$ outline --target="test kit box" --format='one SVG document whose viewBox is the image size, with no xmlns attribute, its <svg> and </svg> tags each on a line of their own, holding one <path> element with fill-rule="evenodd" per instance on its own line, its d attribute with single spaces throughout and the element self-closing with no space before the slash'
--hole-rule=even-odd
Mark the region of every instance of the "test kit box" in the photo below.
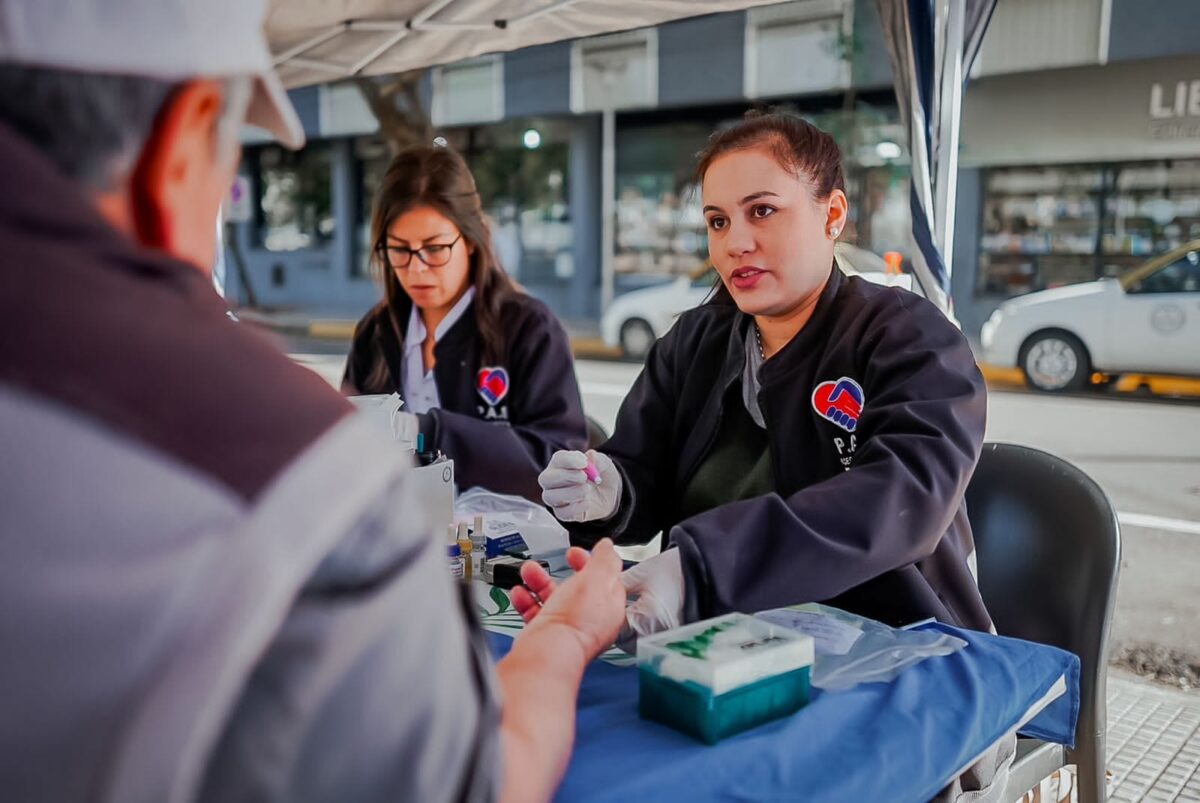
<svg viewBox="0 0 1200 803">
<path fill-rule="evenodd" d="M 517 555 L 546 561 L 553 572 L 566 567 L 565 556 L 569 544 L 566 530 L 559 525 L 549 526 L 521 519 L 517 516 L 501 513 L 482 514 L 484 556 L 489 559 L 507 555 Z"/>
<path fill-rule="evenodd" d="M 811 669 L 815 655 L 812 637 L 736 612 L 639 639 L 636 650 L 639 673 L 639 715 L 667 725 L 710 744 L 737 733 L 797 711 L 809 701 L 811 690 Z"/>
</svg>

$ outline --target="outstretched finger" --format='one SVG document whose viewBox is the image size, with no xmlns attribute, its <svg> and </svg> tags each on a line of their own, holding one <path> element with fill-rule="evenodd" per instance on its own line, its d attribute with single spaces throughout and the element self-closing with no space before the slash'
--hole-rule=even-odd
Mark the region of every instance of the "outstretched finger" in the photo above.
<svg viewBox="0 0 1200 803">
<path fill-rule="evenodd" d="M 520 566 L 520 572 L 522 583 L 528 590 L 535 594 L 544 602 L 552 595 L 556 587 L 556 583 L 545 568 L 540 564 L 534 561 L 527 561 Z"/>
<path fill-rule="evenodd" d="M 571 547 L 568 551 L 566 557 L 568 564 L 574 572 L 582 572 L 589 560 L 590 554 L 587 550 L 579 547 Z"/>
<path fill-rule="evenodd" d="M 533 597 L 527 589 L 522 586 L 515 586 L 510 593 L 511 599 L 515 608 L 522 618 L 527 624 L 533 621 L 541 610 L 541 606 Z"/>
<path fill-rule="evenodd" d="M 602 538 L 593 548 L 588 563 L 594 569 L 598 569 L 603 573 L 610 573 L 614 578 L 619 576 L 623 566 L 621 558 L 616 552 L 613 541 L 609 538 Z"/>
</svg>

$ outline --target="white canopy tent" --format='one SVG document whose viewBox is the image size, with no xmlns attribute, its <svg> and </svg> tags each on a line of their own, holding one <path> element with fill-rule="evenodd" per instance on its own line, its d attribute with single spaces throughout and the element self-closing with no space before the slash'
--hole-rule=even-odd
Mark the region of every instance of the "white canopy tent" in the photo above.
<svg viewBox="0 0 1200 803">
<path fill-rule="evenodd" d="M 535 45 L 651 26 L 677 19 L 771 4 L 776 0 L 272 0 L 266 26 L 277 69 L 286 86 L 292 87 L 361 75 L 387 74 L 449 63 L 486 54 L 511 51 Z"/>
<path fill-rule="evenodd" d="M 292 87 L 360 76 L 390 74 L 553 42 L 641 28 L 683 18 L 776 4 L 779 0 L 272 0 L 265 28 L 284 85 Z M 910 131 L 910 151 L 913 155 L 913 235 L 919 249 L 913 258 L 918 289 L 948 312 L 961 94 L 996 0 L 876 0 L 890 50 L 900 111 Z M 615 159 L 615 126 L 613 109 L 603 112 L 602 200 L 602 266 L 604 307 L 611 301 L 613 274 Z"/>
</svg>

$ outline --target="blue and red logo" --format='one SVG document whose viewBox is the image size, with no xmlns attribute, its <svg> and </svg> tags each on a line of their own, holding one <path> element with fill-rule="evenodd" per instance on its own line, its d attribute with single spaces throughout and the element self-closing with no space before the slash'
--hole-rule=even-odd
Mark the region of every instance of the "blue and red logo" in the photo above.
<svg viewBox="0 0 1200 803">
<path fill-rule="evenodd" d="M 509 375 L 504 367 L 485 367 L 480 369 L 477 376 L 477 391 L 487 404 L 494 407 L 500 403 L 506 396 L 509 390 Z"/>
<path fill-rule="evenodd" d="M 812 403 L 816 413 L 849 432 L 853 432 L 856 428 L 865 400 L 864 392 L 856 381 L 848 377 L 842 377 L 835 381 L 827 381 L 820 384 L 815 388 L 812 397 Z"/>
</svg>

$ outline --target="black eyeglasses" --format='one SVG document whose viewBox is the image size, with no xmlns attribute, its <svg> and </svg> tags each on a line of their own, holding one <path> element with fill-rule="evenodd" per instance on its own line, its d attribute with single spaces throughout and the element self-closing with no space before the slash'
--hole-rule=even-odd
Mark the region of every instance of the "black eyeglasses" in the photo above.
<svg viewBox="0 0 1200 803">
<path fill-rule="evenodd" d="M 412 249 L 404 246 L 379 244 L 378 249 L 383 260 L 394 269 L 406 269 L 410 267 L 414 255 L 429 268 L 436 268 L 444 266 L 449 262 L 453 248 L 462 238 L 462 233 L 451 242 L 446 244 L 429 244 L 417 249 Z"/>
</svg>

